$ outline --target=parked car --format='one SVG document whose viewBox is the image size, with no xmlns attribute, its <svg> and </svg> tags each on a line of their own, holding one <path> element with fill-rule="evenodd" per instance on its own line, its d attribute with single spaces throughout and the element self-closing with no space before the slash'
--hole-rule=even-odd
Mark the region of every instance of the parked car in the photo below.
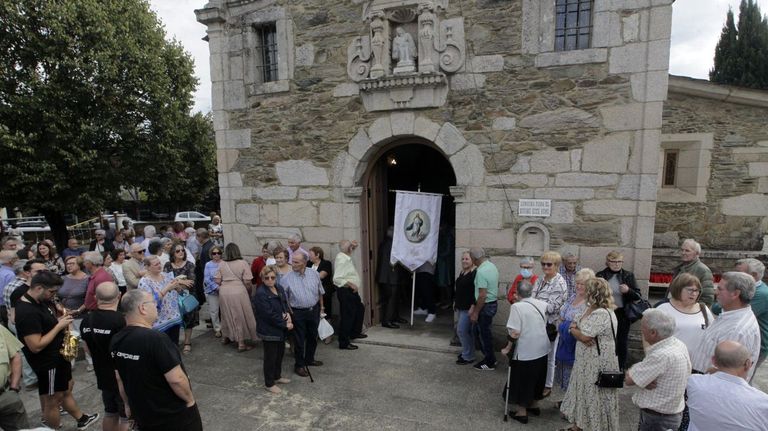
<svg viewBox="0 0 768 431">
<path fill-rule="evenodd" d="M 199 222 L 205 221 L 209 222 L 211 221 L 211 217 L 205 215 L 199 212 L 195 211 L 184 211 L 176 213 L 174 218 L 174 222 L 188 222 L 186 221 Z"/>
<path fill-rule="evenodd" d="M 113 214 L 102 214 L 101 218 L 107 220 L 109 224 L 110 229 L 115 229 L 115 220 Z M 125 214 L 118 214 L 118 218 L 120 225 L 119 227 L 122 229 L 122 224 L 123 220 L 128 220 L 131 225 L 137 223 Z M 95 229 L 96 228 L 107 229 L 101 225 L 100 220 L 93 223 Z"/>
<path fill-rule="evenodd" d="M 24 220 L 16 223 L 15 229 L 22 232 L 47 232 L 51 230 L 48 224 L 45 220 Z"/>
</svg>

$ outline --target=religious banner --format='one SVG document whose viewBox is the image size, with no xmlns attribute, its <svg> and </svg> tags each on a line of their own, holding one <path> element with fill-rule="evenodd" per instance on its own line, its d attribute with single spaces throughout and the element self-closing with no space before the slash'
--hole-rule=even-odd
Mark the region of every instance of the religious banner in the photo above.
<svg viewBox="0 0 768 431">
<path fill-rule="evenodd" d="M 442 195 L 436 194 L 401 191 L 397 191 L 396 199 L 393 242 L 390 262 L 393 266 L 397 261 L 412 272 L 427 261 L 434 265 L 437 259 L 438 239 Z"/>
</svg>

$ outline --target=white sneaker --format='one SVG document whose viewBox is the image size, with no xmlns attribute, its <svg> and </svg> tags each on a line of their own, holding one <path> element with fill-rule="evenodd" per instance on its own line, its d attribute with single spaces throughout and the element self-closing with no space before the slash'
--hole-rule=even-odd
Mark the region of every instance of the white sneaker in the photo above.
<svg viewBox="0 0 768 431">
<path fill-rule="evenodd" d="M 427 315 L 428 313 L 428 311 L 424 309 L 419 308 L 415 310 L 414 310 L 413 314 L 416 315 Z"/>
<path fill-rule="evenodd" d="M 428 314 L 425 320 L 425 322 L 429 323 L 433 322 L 436 316 L 435 314 Z"/>
</svg>

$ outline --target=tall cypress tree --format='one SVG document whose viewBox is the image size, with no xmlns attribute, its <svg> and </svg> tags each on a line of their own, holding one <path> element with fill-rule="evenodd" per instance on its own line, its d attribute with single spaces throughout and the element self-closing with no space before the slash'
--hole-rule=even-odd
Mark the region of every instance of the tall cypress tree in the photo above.
<svg viewBox="0 0 768 431">
<path fill-rule="evenodd" d="M 710 80 L 718 83 L 735 85 L 752 88 L 768 89 L 768 19 L 761 14 L 759 7 L 753 0 L 742 0 L 740 4 L 738 26 L 734 23 L 733 11 L 729 9 L 724 27 L 715 51 L 714 67 L 710 72 Z"/>
</svg>

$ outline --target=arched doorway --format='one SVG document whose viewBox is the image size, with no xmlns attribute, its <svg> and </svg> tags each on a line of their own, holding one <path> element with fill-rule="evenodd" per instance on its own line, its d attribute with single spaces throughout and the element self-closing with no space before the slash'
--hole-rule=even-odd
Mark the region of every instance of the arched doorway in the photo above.
<svg viewBox="0 0 768 431">
<path fill-rule="evenodd" d="M 394 223 L 396 190 L 418 191 L 443 194 L 441 214 L 441 220 L 451 237 L 455 239 L 455 210 L 454 199 L 450 193 L 450 187 L 456 185 L 456 176 L 450 162 L 434 144 L 424 139 L 415 137 L 400 139 L 384 146 L 372 157 L 362 181 L 363 190 L 361 206 L 362 224 L 362 250 L 368 250 L 367 263 L 363 262 L 363 277 L 370 289 L 367 303 L 371 305 L 366 315 L 366 324 L 377 326 L 380 322 L 379 286 L 376 282 L 376 269 L 379 263 L 379 246 L 385 237 L 387 228 Z M 411 280 L 405 280 L 400 290 L 401 304 L 410 306 Z M 450 269 L 449 273 L 453 274 L 455 241 L 448 247 L 450 253 L 443 263 L 444 267 Z"/>
</svg>

